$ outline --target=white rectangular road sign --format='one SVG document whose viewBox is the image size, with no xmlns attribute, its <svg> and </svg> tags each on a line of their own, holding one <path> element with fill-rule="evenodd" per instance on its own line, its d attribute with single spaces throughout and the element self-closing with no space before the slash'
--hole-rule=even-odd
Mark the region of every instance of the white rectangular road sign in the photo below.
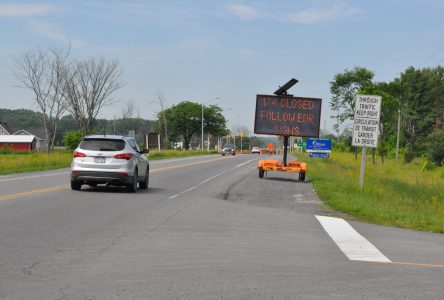
<svg viewBox="0 0 444 300">
<path fill-rule="evenodd" d="M 354 122 L 353 127 L 353 134 L 352 145 L 354 146 L 369 147 L 376 148 L 378 143 L 379 130 L 380 114 L 381 100 L 381 96 L 363 95 L 356 95 L 355 110 Z"/>
</svg>

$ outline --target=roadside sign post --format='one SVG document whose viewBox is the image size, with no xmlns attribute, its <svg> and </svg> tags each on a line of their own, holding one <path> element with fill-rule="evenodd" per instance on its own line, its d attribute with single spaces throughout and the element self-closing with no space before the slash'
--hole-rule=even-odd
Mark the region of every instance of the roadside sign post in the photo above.
<svg viewBox="0 0 444 300">
<path fill-rule="evenodd" d="M 355 111 L 353 129 L 352 146 L 363 147 L 362 152 L 359 185 L 360 183 L 360 190 L 363 190 L 365 170 L 366 160 L 366 153 L 367 147 L 377 148 L 378 142 L 380 119 L 381 96 L 367 95 L 356 95 L 355 106 Z"/>
</svg>

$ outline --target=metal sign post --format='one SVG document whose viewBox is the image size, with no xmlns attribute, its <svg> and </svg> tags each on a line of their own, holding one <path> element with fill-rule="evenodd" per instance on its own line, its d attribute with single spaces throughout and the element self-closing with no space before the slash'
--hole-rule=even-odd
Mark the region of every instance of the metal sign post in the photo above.
<svg viewBox="0 0 444 300">
<path fill-rule="evenodd" d="M 355 108 L 355 112 L 353 128 L 352 146 L 363 147 L 362 152 L 359 185 L 362 192 L 364 181 L 366 158 L 366 148 L 368 147 L 377 148 L 379 132 L 380 114 L 381 100 L 381 96 L 365 95 L 356 95 Z"/>
<path fill-rule="evenodd" d="M 362 149 L 361 165 L 360 172 L 360 176 L 359 180 L 360 190 L 362 191 L 363 189 L 364 179 L 366 163 L 366 149 L 368 149 L 364 146 Z"/>
</svg>

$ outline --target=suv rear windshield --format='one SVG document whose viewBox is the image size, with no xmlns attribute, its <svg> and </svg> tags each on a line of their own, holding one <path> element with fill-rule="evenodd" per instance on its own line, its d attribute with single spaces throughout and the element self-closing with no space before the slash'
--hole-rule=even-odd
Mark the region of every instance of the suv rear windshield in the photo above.
<svg viewBox="0 0 444 300">
<path fill-rule="evenodd" d="M 84 150 L 101 151 L 120 151 L 124 149 L 125 147 L 125 143 L 123 140 L 107 139 L 84 139 L 80 144 L 80 148 Z"/>
</svg>

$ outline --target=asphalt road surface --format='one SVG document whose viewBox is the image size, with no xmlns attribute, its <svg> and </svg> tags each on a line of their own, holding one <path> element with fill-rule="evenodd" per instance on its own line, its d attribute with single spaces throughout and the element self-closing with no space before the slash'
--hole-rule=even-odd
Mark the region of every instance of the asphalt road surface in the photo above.
<svg viewBox="0 0 444 300">
<path fill-rule="evenodd" d="M 259 156 L 239 155 L 233 157 L 207 156 L 151 162 L 150 188 L 130 195 L 121 187 L 83 187 L 80 192 L 69 189 L 69 169 L 0 176 L 0 299 L 440 299 L 444 298 L 444 236 L 440 235 L 353 222 L 324 208 L 309 180 L 303 182 L 297 181 L 297 174 L 270 173 L 260 180 L 256 167 Z"/>
</svg>

